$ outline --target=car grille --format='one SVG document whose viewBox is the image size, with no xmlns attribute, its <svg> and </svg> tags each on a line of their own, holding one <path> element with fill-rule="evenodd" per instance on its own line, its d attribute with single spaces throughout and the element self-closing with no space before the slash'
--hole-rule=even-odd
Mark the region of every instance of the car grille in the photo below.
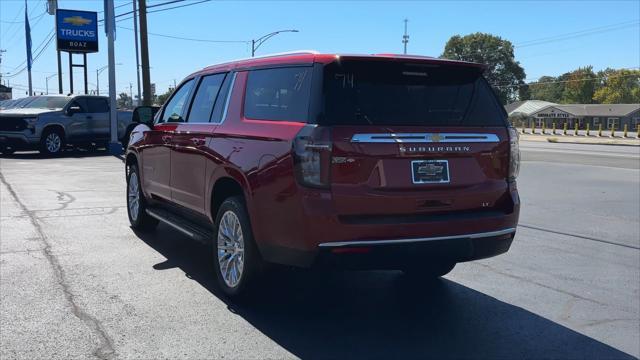
<svg viewBox="0 0 640 360">
<path fill-rule="evenodd" d="M 23 118 L 19 117 L 0 117 L 0 131 L 21 131 L 25 130 L 27 125 Z"/>
</svg>

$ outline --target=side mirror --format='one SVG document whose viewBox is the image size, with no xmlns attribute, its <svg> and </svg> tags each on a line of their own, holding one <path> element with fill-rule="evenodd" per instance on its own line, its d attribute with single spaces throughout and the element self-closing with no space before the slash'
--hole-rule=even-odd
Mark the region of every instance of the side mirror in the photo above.
<svg viewBox="0 0 640 360">
<path fill-rule="evenodd" d="M 68 107 L 66 111 L 66 114 L 69 116 L 74 115 L 72 114 L 78 113 L 82 110 L 81 109 L 80 107 L 76 105 L 71 105 L 73 106 Z"/>
<path fill-rule="evenodd" d="M 132 117 L 133 122 L 147 125 L 150 127 L 152 127 L 154 120 L 155 115 L 160 108 L 156 106 L 139 106 L 134 109 Z"/>
</svg>

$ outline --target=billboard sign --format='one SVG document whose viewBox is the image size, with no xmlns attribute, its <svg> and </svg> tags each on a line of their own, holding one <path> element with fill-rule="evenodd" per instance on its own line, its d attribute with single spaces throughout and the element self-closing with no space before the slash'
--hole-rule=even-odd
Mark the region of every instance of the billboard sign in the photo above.
<svg viewBox="0 0 640 360">
<path fill-rule="evenodd" d="M 56 27 L 57 47 L 58 51 L 86 53 L 98 52 L 98 29 L 97 12 L 61 9 L 57 9 L 56 14 Z"/>
</svg>

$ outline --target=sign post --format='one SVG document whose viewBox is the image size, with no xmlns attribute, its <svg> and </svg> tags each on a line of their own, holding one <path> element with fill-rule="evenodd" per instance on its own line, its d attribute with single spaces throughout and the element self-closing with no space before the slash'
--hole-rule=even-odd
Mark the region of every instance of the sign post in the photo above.
<svg viewBox="0 0 640 360">
<path fill-rule="evenodd" d="M 86 95 L 88 91 L 87 66 L 86 53 L 98 52 L 98 43 L 97 12 L 63 9 L 56 9 L 56 34 L 58 57 L 60 59 L 60 52 L 64 51 L 69 53 L 69 69 L 70 89 L 73 94 L 73 67 L 84 67 L 84 91 Z M 83 54 L 83 64 L 73 64 L 73 53 L 79 53 Z M 59 62 L 58 70 L 59 82 L 59 91 L 62 93 L 61 67 Z"/>
</svg>

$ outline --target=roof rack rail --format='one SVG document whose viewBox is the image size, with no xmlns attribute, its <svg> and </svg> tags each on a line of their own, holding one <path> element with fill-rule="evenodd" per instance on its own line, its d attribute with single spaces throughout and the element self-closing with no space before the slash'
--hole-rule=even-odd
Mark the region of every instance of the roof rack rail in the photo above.
<svg viewBox="0 0 640 360">
<path fill-rule="evenodd" d="M 268 54 L 252 57 L 235 59 L 226 61 L 221 63 L 212 64 L 204 67 L 204 69 L 211 67 L 235 62 L 248 60 L 255 59 L 259 59 L 289 55 L 296 55 L 311 54 L 316 55 L 321 53 L 315 50 L 294 50 L 292 51 Z"/>
<path fill-rule="evenodd" d="M 309 54 L 313 54 L 316 55 L 321 53 L 315 50 L 294 50 L 292 51 L 284 52 L 268 54 L 263 55 L 254 57 L 253 58 L 249 58 L 247 59 L 264 58 L 273 57 L 287 55 Z"/>
</svg>

